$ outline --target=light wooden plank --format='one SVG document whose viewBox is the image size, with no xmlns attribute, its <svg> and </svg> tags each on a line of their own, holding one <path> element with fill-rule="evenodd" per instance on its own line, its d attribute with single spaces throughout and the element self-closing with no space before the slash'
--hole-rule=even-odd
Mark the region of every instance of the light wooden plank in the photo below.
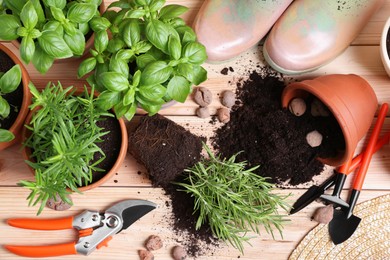
<svg viewBox="0 0 390 260">
<path fill-rule="evenodd" d="M 147 237 L 154 234 L 163 237 L 165 247 L 155 252 L 156 259 L 171 259 L 170 251 L 183 237 L 174 233 L 172 227 L 170 207 L 166 207 L 167 198 L 160 189 L 144 188 L 133 189 L 127 188 L 113 188 L 102 187 L 87 192 L 83 195 L 76 195 L 72 196 L 75 205 L 70 210 L 63 212 L 45 210 L 39 218 L 58 218 L 76 215 L 86 209 L 93 210 L 102 210 L 119 201 L 126 199 L 145 199 L 157 203 L 157 208 L 139 220 L 130 227 L 114 237 L 108 248 L 104 247 L 90 255 L 93 259 L 138 259 L 137 250 L 143 248 L 143 244 Z M 243 259 L 286 259 L 299 242 L 316 224 L 310 218 L 316 208 L 323 205 L 315 202 L 303 210 L 289 217 L 290 221 L 286 225 L 283 232 L 283 238 L 276 234 L 274 241 L 269 234 L 264 232 L 251 241 L 252 246 L 246 246 L 244 257 L 238 251 L 222 244 L 213 250 L 207 251 L 200 259 L 212 259 L 225 260 L 238 258 Z M 37 245 L 52 244 L 72 241 L 77 238 L 75 232 L 69 231 L 46 231 L 24 230 L 8 226 L 4 221 L 9 218 L 22 217 L 35 217 L 36 209 L 27 207 L 25 199 L 27 192 L 20 188 L 0 187 L 0 234 L 8 234 L 0 236 L 0 244 Z M 363 192 L 359 201 L 361 202 L 384 194 L 387 191 L 380 190 Z M 0 259 L 21 259 L 7 252 L 4 248 L 0 247 Z M 292 192 L 291 203 L 303 193 L 295 189 L 290 191 L 280 191 L 280 193 Z M 80 256 L 69 256 L 67 257 L 56 257 L 50 259 L 79 259 Z"/>
</svg>

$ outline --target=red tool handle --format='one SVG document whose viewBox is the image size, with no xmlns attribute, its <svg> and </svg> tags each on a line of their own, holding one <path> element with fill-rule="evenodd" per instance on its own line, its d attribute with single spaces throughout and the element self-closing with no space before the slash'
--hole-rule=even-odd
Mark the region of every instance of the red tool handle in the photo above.
<svg viewBox="0 0 390 260">
<path fill-rule="evenodd" d="M 8 219 L 7 221 L 8 225 L 15 227 L 27 229 L 42 230 L 51 230 L 72 229 L 73 227 L 73 216 L 69 216 L 71 217 L 56 219 L 38 219 L 24 218 Z"/>
<path fill-rule="evenodd" d="M 353 184 L 353 189 L 359 191 L 361 190 L 372 156 L 375 151 L 375 146 L 386 116 L 386 114 L 388 110 L 388 104 L 384 103 L 381 107 L 378 117 L 373 130 L 366 148 L 363 154 L 361 164 Z"/>
<path fill-rule="evenodd" d="M 4 248 L 13 253 L 20 256 L 27 257 L 50 257 L 68 255 L 73 255 L 77 254 L 77 252 L 75 246 L 75 242 L 71 242 L 73 243 L 60 244 L 56 245 L 38 246 L 22 246 L 4 245 Z"/>
<path fill-rule="evenodd" d="M 382 146 L 389 143 L 390 141 L 390 132 L 388 132 L 380 139 L 379 139 L 374 148 L 374 153 L 380 149 L 381 149 Z M 357 169 L 356 168 L 360 166 L 363 157 L 363 153 L 362 153 L 358 155 L 352 160 L 352 162 L 348 171 L 348 173 L 352 172 Z"/>
</svg>

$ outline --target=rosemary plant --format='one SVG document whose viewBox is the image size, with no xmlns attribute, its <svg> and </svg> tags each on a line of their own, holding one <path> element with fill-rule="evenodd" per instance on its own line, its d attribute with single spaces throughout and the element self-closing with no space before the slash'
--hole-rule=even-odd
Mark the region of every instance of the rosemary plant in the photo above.
<svg viewBox="0 0 390 260">
<path fill-rule="evenodd" d="M 55 199 L 57 193 L 64 202 L 72 203 L 66 196 L 69 192 L 67 188 L 72 191 L 78 192 L 78 187 L 92 183 L 92 171 L 103 171 L 96 167 L 105 157 L 104 152 L 96 145 L 101 141 L 101 137 L 108 133 L 96 125 L 97 121 L 102 120 L 103 116 L 114 116 L 96 107 L 93 95 L 93 87 L 90 95 L 85 86 L 83 95 L 74 95 L 75 88 L 71 87 L 64 89 L 60 83 L 56 85 L 49 83 L 41 93 L 30 83 L 29 87 L 33 97 L 31 108 L 34 112 L 30 124 L 26 126 L 31 133 L 24 145 L 30 148 L 32 152 L 28 163 L 35 171 L 35 181 L 21 181 L 20 185 L 32 190 L 28 198 L 30 206 L 41 202 L 38 214 L 40 214 L 49 198 Z"/>
<path fill-rule="evenodd" d="M 214 235 L 218 238 L 228 242 L 243 253 L 243 242 L 249 243 L 246 233 L 250 231 L 260 234 L 259 225 L 264 226 L 266 231 L 274 237 L 273 228 L 276 228 L 282 237 L 282 225 L 286 220 L 283 215 L 278 214 L 279 207 L 287 211 L 288 206 L 285 200 L 289 195 L 280 195 L 273 193 L 273 185 L 268 182 L 266 178 L 259 176 L 253 172 L 259 166 L 245 170 L 246 162 L 236 162 L 236 158 L 237 154 L 228 159 L 222 159 L 212 153 L 209 147 L 204 144 L 204 147 L 207 152 L 209 158 L 199 162 L 191 168 L 184 170 L 189 174 L 182 183 L 175 183 L 185 188 L 184 191 L 190 194 L 194 197 L 194 210 L 199 216 L 196 223 L 196 230 L 205 224 L 209 225 Z"/>
</svg>

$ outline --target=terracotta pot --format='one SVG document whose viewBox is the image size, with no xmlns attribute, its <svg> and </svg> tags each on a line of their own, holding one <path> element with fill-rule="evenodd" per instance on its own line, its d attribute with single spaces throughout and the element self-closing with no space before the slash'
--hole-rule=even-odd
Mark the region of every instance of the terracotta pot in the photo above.
<svg viewBox="0 0 390 260">
<path fill-rule="evenodd" d="M 121 138 L 121 145 L 119 153 L 117 158 L 113 166 L 101 179 L 86 186 L 79 187 L 78 190 L 82 192 L 95 188 L 101 185 L 107 181 L 116 173 L 117 173 L 123 162 L 125 158 L 127 153 L 128 143 L 128 138 L 127 129 L 124 121 L 122 118 L 117 120 L 120 126 L 121 134 L 120 132 Z M 31 160 L 30 156 L 31 154 L 31 149 L 28 147 L 24 147 L 23 151 L 23 156 L 25 160 Z M 24 123 L 29 126 L 32 117 L 34 113 L 38 108 L 37 108 L 29 112 Z M 25 139 L 32 133 L 25 127 L 22 134 L 23 136 L 23 140 L 27 140 Z M 78 89 L 75 93 L 83 93 L 82 89 Z M 32 173 L 35 174 L 34 169 L 28 166 Z M 97 94 L 95 92 L 95 97 Z"/>
<path fill-rule="evenodd" d="M 54 63 L 58 63 L 67 62 L 70 60 L 78 59 L 84 57 L 89 54 L 89 52 L 92 48 L 94 45 L 94 33 L 92 33 L 92 34 L 88 39 L 86 42 L 84 53 L 80 56 L 75 56 L 63 59 L 56 59 L 55 58 Z M 106 9 L 106 7 L 104 2 L 103 0 L 100 6 L 99 5 L 99 10 L 100 14 L 103 14 Z M 19 50 L 20 46 L 20 42 L 18 40 L 14 40 L 10 42 Z"/>
<path fill-rule="evenodd" d="M 29 106 L 31 102 L 31 94 L 28 85 L 30 81 L 29 75 L 23 64 L 15 54 L 2 44 L 0 42 L 0 50 L 7 54 L 12 60 L 15 64 L 19 64 L 22 71 L 23 98 L 19 113 L 15 121 L 12 126 L 8 130 L 12 132 L 15 136 L 15 138 L 8 142 L 0 142 L 0 151 L 16 143 L 21 140 L 21 135 L 22 137 L 21 131 L 24 124 L 25 119 L 29 111 Z"/>
<path fill-rule="evenodd" d="M 326 105 L 338 122 L 343 133 L 345 141 L 345 150 L 341 151 L 339 155 L 333 158 L 318 158 L 323 162 L 329 165 L 338 166 L 346 162 L 354 153 L 358 142 L 365 136 L 371 125 L 378 105 L 377 98 L 374 91 L 367 81 L 361 77 L 353 74 L 344 75 L 340 74 L 333 74 L 319 77 L 311 80 L 305 80 L 301 82 L 295 82 L 288 85 L 282 93 L 282 106 L 286 108 L 291 100 L 296 97 L 306 98 L 310 93 L 322 101 L 322 103 Z"/>
</svg>

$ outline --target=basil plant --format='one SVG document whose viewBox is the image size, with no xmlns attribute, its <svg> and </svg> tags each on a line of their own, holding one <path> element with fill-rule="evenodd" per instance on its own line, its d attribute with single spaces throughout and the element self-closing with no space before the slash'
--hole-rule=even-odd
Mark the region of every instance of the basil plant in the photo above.
<svg viewBox="0 0 390 260">
<path fill-rule="evenodd" d="M 3 27 L 0 31 L 0 39 L 5 41 L 18 40 L 20 43 L 20 55 L 22 60 L 27 64 L 31 61 L 36 69 L 41 73 L 46 73 L 52 65 L 55 59 L 62 59 L 76 56 L 80 56 L 84 53 L 86 42 L 86 36 L 90 31 L 89 21 L 94 17 L 100 15 L 98 8 L 103 0 L 77 0 L 73 1 L 65 0 L 3 0 L 3 7 L 7 12 L 0 15 L 0 23 Z"/>
<path fill-rule="evenodd" d="M 184 102 L 192 90 L 192 86 L 199 84 L 207 79 L 207 72 L 201 65 L 207 58 L 205 47 L 197 41 L 195 33 L 179 16 L 186 12 L 189 8 L 179 5 L 165 5 L 165 0 L 121 0 L 112 3 L 102 17 L 94 17 L 91 22 L 91 28 L 95 32 L 94 47 L 91 51 L 92 55 L 81 63 L 78 72 L 78 76 L 82 77 L 88 74 L 88 82 L 95 85 L 100 92 L 97 103 L 104 109 L 114 108 L 118 119 L 123 116 L 130 121 L 139 106 L 151 115 L 158 112 L 164 104 L 172 100 Z"/>
<path fill-rule="evenodd" d="M 11 69 L 4 73 L 2 71 L 0 74 L 0 118 L 2 121 L 8 117 L 10 113 L 11 106 L 10 105 L 4 96 L 5 95 L 13 92 L 17 89 L 21 82 L 22 78 L 22 73 L 21 69 L 19 65 L 14 65 Z M 13 140 L 15 137 L 13 133 L 6 129 L 0 129 L 0 142 L 7 142 Z"/>
</svg>

